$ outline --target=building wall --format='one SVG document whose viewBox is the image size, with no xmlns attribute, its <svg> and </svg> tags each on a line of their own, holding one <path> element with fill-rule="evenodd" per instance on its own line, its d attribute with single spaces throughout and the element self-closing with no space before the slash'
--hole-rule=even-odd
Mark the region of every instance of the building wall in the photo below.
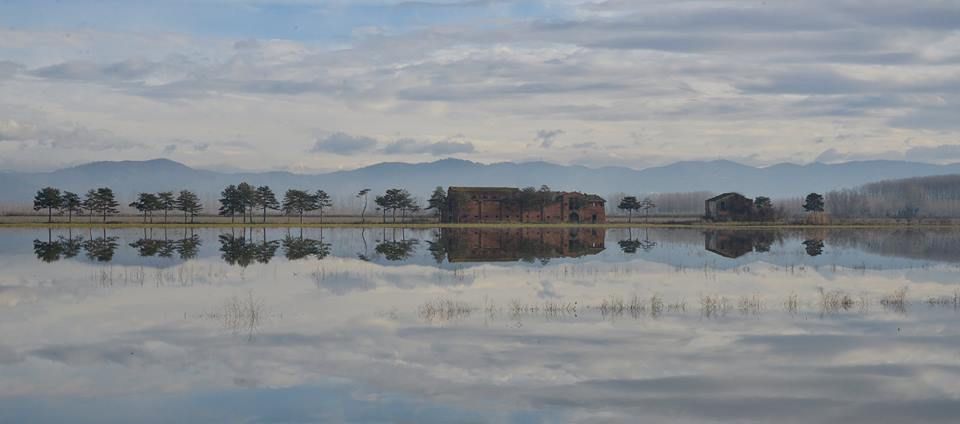
<svg viewBox="0 0 960 424">
<path fill-rule="evenodd" d="M 718 198 L 707 200 L 705 206 L 706 217 L 713 220 L 724 221 L 749 220 L 753 217 L 753 200 L 741 195 L 734 194 Z"/>
<path fill-rule="evenodd" d="M 598 197 L 575 193 L 556 193 L 557 200 L 546 204 L 534 203 L 522 209 L 514 200 L 519 193 L 519 189 L 509 188 L 481 188 L 477 189 L 451 188 L 448 192 L 448 208 L 442 215 L 443 222 L 475 223 L 480 222 L 541 222 L 550 223 L 575 222 L 574 217 L 581 223 L 604 223 L 606 219 L 604 204 Z M 571 210 L 571 204 L 580 206 Z"/>
</svg>

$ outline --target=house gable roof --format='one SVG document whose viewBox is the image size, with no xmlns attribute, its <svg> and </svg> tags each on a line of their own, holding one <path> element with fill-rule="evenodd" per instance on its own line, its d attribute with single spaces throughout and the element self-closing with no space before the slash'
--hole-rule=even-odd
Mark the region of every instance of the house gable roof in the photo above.
<svg viewBox="0 0 960 424">
<path fill-rule="evenodd" d="M 735 196 L 738 196 L 746 199 L 746 197 L 739 193 L 735 192 L 728 192 L 713 197 L 706 200 L 707 202 L 719 200 L 723 198 Z"/>
</svg>

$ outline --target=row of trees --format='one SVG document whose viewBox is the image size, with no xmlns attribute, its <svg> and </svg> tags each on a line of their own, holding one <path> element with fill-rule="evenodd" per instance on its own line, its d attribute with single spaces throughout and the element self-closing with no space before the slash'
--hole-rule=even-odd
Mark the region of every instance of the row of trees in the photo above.
<svg viewBox="0 0 960 424">
<path fill-rule="evenodd" d="M 175 195 L 173 192 L 147 193 L 139 193 L 136 201 L 132 202 L 128 205 L 143 214 L 144 222 L 153 222 L 153 213 L 157 211 L 163 211 L 163 222 L 166 223 L 169 211 L 175 210 L 183 213 L 184 223 L 188 221 L 193 222 L 193 218 L 197 216 L 203 209 L 198 196 L 192 192 L 187 190 L 183 190 Z"/>
<path fill-rule="evenodd" d="M 89 190 L 82 199 L 78 194 L 68 191 L 62 191 L 53 187 L 45 187 L 37 192 L 34 199 L 33 207 L 35 211 L 47 210 L 48 222 L 52 222 L 53 212 L 57 210 L 57 214 L 67 214 L 68 222 L 72 222 L 72 217 L 76 215 L 81 216 L 85 214 L 92 218 L 99 215 L 105 223 L 108 216 L 119 214 L 119 204 L 114 193 L 110 188 L 104 187 Z M 176 195 L 172 192 L 150 193 L 142 193 L 138 194 L 137 200 L 128 205 L 143 214 L 145 223 L 148 219 L 152 222 L 153 212 L 164 210 L 164 222 L 166 222 L 168 212 L 174 210 L 182 211 L 184 215 L 184 222 L 197 216 L 202 209 L 199 199 L 194 193 L 184 190 Z"/>
<path fill-rule="evenodd" d="M 624 196 L 620 201 L 617 208 L 628 212 L 628 223 L 632 222 L 632 216 L 634 211 L 643 210 L 649 219 L 649 210 L 656 208 L 656 204 L 648 197 L 641 200 L 638 200 L 636 196 Z"/>
</svg>

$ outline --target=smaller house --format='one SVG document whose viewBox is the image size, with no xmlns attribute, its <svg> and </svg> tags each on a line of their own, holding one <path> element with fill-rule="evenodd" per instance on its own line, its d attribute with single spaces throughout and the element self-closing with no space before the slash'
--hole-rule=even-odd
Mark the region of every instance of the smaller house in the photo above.
<svg viewBox="0 0 960 424">
<path fill-rule="evenodd" d="M 752 219 L 755 211 L 753 199 L 748 198 L 738 193 L 732 192 L 727 192 L 711 198 L 705 201 L 705 219 L 713 221 L 746 221 Z"/>
</svg>

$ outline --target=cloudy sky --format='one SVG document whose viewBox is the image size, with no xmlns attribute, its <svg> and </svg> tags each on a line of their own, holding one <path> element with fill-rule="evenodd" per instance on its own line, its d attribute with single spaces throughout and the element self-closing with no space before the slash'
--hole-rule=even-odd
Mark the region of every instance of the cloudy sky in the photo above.
<svg viewBox="0 0 960 424">
<path fill-rule="evenodd" d="M 483 162 L 537 160 L 593 166 L 622 165 L 638 168 L 681 160 L 725 158 L 756 165 L 881 158 L 943 163 L 960 161 L 960 1 L 843 0 L 767 1 L 606 0 L 508 1 L 484 0 L 173 0 L 161 2 L 141 0 L 0 0 L 0 170 L 42 170 L 94 160 L 168 158 L 212 169 L 287 170 L 305 172 L 358 167 L 382 161 L 423 162 L 451 156 Z"/>
</svg>

